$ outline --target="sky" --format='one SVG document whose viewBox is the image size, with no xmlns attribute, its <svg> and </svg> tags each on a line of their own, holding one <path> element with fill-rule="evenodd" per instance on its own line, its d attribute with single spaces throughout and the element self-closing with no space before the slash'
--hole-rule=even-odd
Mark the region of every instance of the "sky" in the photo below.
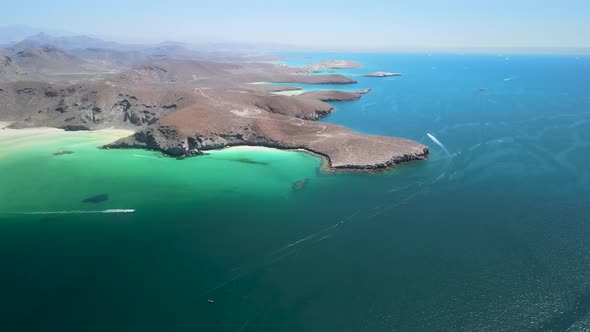
<svg viewBox="0 0 590 332">
<path fill-rule="evenodd" d="M 294 1 L 282 0 L 267 1 L 253 0 L 116 0 L 84 1 L 58 0 L 7 1 L 0 12 L 0 25 L 13 25 L 20 24 L 53 31 L 64 31 L 128 42 L 156 42 L 164 40 L 173 40 L 189 42 L 221 42 L 278 43 L 323 49 L 388 50 L 409 47 L 427 48 L 480 47 L 494 48 L 511 47 L 590 47 L 590 0 L 372 0 L 298 0 Z"/>
</svg>

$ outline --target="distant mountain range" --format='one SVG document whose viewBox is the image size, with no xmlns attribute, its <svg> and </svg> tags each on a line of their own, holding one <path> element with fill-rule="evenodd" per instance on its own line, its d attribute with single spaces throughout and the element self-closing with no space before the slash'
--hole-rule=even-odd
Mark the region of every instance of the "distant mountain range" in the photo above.
<svg viewBox="0 0 590 332">
<path fill-rule="evenodd" d="M 43 31 L 43 29 L 35 28 L 30 27 L 22 25 L 16 25 L 12 26 L 0 26 L 0 45 L 8 45 L 22 40 L 27 37 L 37 34 Z M 58 35 L 58 33 L 48 32 L 53 34 Z"/>
<path fill-rule="evenodd" d="M 0 48 L 16 48 L 20 49 L 50 45 L 64 49 L 104 48 L 120 50 L 136 50 L 151 47 L 166 47 L 177 46 L 192 49 L 205 49 L 226 52 L 230 51 L 235 52 L 237 51 L 242 52 L 281 51 L 294 50 L 293 46 L 269 43 L 206 42 L 194 43 L 191 44 L 183 42 L 168 40 L 158 43 L 139 43 L 117 42 L 103 39 L 96 37 L 78 34 L 73 34 L 69 32 L 56 30 L 49 30 L 21 25 L 16 25 L 12 26 L 0 26 Z"/>
<path fill-rule="evenodd" d="M 237 62 L 268 60 L 277 60 L 276 56 L 268 55 L 246 44 L 212 44 L 192 45 L 181 42 L 168 40 L 157 44 L 126 44 L 83 35 L 54 35 L 43 32 L 37 32 L 20 40 L 14 41 L 0 46 L 0 54 L 2 54 L 2 66 L 0 74 L 6 79 L 15 80 L 23 79 L 24 75 L 30 78 L 36 75 L 55 74 L 73 74 L 107 72 L 133 68 L 147 62 L 166 59 L 208 61 Z M 36 30 L 24 27 L 16 28 L 0 28 L 0 36 L 4 36 L 7 41 L 6 33 L 13 33 L 13 36 L 19 36 L 25 33 Z"/>
<path fill-rule="evenodd" d="M 118 49 L 126 47 L 118 43 L 82 35 L 72 36 L 61 36 L 57 37 L 42 32 L 37 34 L 27 37 L 21 41 L 13 44 L 9 47 L 21 50 L 24 49 L 45 46 L 49 45 L 60 48 L 65 49 L 103 48 L 109 48 Z"/>
</svg>

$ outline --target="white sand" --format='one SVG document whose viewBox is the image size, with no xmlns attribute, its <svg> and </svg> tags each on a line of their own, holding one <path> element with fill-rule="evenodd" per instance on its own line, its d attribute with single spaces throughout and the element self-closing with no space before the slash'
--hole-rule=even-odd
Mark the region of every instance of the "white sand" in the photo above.
<svg viewBox="0 0 590 332">
<path fill-rule="evenodd" d="M 0 129 L 3 129 L 12 123 L 10 122 L 1 122 L 0 120 Z"/>
<path fill-rule="evenodd" d="M 290 90 L 273 92 L 271 93 L 278 95 L 290 96 L 294 96 L 299 95 L 305 92 L 306 91 L 302 89 L 300 90 Z"/>
<path fill-rule="evenodd" d="M 5 128 L 6 126 L 0 126 L 2 129 L 0 132 L 0 138 L 6 139 L 15 138 L 31 139 L 32 138 L 47 138 L 61 135 L 66 132 L 60 129 L 43 127 L 35 128 L 13 129 Z"/>
<path fill-rule="evenodd" d="M 246 145 L 242 146 L 234 146 L 222 148 L 223 149 L 210 150 L 204 151 L 208 153 L 230 152 L 256 151 L 271 152 L 282 152 L 286 151 L 284 150 L 273 148 L 258 146 L 253 146 Z"/>
<path fill-rule="evenodd" d="M 128 130 L 107 129 L 92 131 L 66 131 L 61 129 L 42 127 L 34 128 L 12 129 L 6 128 L 3 122 L 4 127 L 0 126 L 0 156 L 1 158 L 15 152 L 21 151 L 27 148 L 46 146 L 60 143 L 61 142 L 69 146 L 84 144 L 91 144 L 98 147 L 116 140 L 133 134 L 133 132 Z"/>
<path fill-rule="evenodd" d="M 46 127 L 41 127 L 17 129 L 4 128 L 10 123 L 0 123 L 0 138 L 10 138 L 14 137 L 31 138 L 45 138 L 63 136 L 86 136 L 100 138 L 108 138 L 119 139 L 133 134 L 134 132 L 129 130 L 113 129 L 104 129 L 92 131 L 66 131 L 61 129 Z"/>
</svg>

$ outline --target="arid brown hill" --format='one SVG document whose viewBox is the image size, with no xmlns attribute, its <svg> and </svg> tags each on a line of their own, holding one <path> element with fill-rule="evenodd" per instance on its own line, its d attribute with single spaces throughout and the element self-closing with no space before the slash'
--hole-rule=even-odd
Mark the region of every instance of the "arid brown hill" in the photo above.
<svg viewBox="0 0 590 332">
<path fill-rule="evenodd" d="M 0 78 L 7 81 L 11 81 L 16 80 L 21 78 L 21 74 L 22 70 L 17 64 L 15 64 L 11 58 L 1 53 L 0 54 Z"/>
<path fill-rule="evenodd" d="M 65 73 L 85 71 L 84 66 L 87 62 L 61 49 L 51 46 L 42 46 L 42 47 L 26 49 L 17 53 L 13 58 L 14 62 L 28 72 L 40 72 L 61 73 Z"/>
</svg>

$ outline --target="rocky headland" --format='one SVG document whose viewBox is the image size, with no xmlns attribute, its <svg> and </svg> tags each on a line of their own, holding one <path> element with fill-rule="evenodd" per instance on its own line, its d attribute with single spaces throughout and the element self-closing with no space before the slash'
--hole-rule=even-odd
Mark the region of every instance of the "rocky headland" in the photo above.
<svg viewBox="0 0 590 332">
<path fill-rule="evenodd" d="M 12 56 L 0 55 L 0 121 L 12 121 L 12 128 L 48 126 L 70 130 L 91 130 L 107 128 L 131 129 L 136 133 L 107 145 L 108 148 L 143 148 L 157 150 L 174 157 L 200 155 L 209 150 L 233 146 L 247 145 L 304 150 L 324 158 L 327 170 L 372 170 L 383 169 L 402 163 L 427 158 L 428 147 L 406 139 L 362 134 L 341 126 L 314 121 L 329 115 L 335 108 L 326 102 L 337 101 L 350 101 L 358 99 L 371 89 L 352 91 L 313 91 L 291 96 L 273 94 L 277 92 L 298 89 L 292 86 L 281 86 L 281 83 L 354 84 L 355 80 L 342 75 L 307 75 L 307 69 L 246 61 L 217 62 L 211 60 L 166 58 L 141 62 L 125 68 L 119 68 L 131 55 L 125 54 L 122 61 L 78 57 L 52 45 L 12 51 Z M 340 67 L 357 65 L 333 60 L 325 65 Z M 253 82 L 267 82 L 267 84 L 250 84 Z M 116 57 L 114 50 L 109 56 Z"/>
</svg>

